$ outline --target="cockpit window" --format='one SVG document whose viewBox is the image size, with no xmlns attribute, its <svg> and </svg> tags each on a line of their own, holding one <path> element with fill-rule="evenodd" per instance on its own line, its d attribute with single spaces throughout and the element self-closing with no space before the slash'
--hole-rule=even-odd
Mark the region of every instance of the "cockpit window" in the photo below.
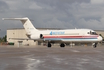
<svg viewBox="0 0 104 70">
<path fill-rule="evenodd" d="M 86 34 L 97 35 L 99 35 L 95 32 L 91 32 L 91 31 Z"/>
<path fill-rule="evenodd" d="M 95 32 L 90 33 L 93 35 L 97 35 L 97 33 Z"/>
</svg>

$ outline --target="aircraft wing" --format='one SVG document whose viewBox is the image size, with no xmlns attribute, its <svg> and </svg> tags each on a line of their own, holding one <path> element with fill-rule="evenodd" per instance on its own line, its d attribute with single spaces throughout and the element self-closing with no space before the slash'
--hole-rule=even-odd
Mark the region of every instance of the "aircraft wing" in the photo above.
<svg viewBox="0 0 104 70">
<path fill-rule="evenodd" d="M 33 39 L 25 38 L 10 38 L 8 39 L 19 40 L 31 40 Z"/>
<path fill-rule="evenodd" d="M 10 38 L 8 39 L 19 40 L 31 40 L 40 41 L 44 41 L 41 39 L 36 39 L 24 38 Z"/>
<path fill-rule="evenodd" d="M 47 39 L 49 40 L 45 39 L 36 39 L 24 38 L 10 38 L 8 39 L 19 40 L 29 40 L 40 41 L 49 42 L 47 41 L 52 42 L 61 42 L 63 40 L 55 40 Z"/>
</svg>

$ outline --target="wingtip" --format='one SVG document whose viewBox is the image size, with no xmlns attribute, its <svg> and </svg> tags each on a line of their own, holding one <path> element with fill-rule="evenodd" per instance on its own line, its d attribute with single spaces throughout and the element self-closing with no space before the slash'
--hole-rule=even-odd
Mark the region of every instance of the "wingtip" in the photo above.
<svg viewBox="0 0 104 70">
<path fill-rule="evenodd" d="M 4 20 L 4 18 L 1 19 Z"/>
</svg>

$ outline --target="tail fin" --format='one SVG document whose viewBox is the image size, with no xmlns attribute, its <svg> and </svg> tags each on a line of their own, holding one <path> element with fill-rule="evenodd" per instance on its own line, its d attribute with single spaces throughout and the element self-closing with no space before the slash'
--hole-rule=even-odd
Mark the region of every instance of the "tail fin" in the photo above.
<svg viewBox="0 0 104 70">
<path fill-rule="evenodd" d="M 36 31 L 38 31 L 33 25 L 30 20 L 26 17 L 27 18 L 3 18 L 3 20 L 20 20 L 22 22 L 28 36 L 29 35 L 30 35 Z"/>
</svg>

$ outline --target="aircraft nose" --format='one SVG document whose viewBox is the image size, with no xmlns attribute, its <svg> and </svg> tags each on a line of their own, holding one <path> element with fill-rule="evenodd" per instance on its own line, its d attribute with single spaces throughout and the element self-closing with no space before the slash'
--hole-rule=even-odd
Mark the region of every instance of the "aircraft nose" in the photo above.
<svg viewBox="0 0 104 70">
<path fill-rule="evenodd" d="M 98 38 L 98 41 L 102 41 L 103 39 L 100 35 Z"/>
</svg>

